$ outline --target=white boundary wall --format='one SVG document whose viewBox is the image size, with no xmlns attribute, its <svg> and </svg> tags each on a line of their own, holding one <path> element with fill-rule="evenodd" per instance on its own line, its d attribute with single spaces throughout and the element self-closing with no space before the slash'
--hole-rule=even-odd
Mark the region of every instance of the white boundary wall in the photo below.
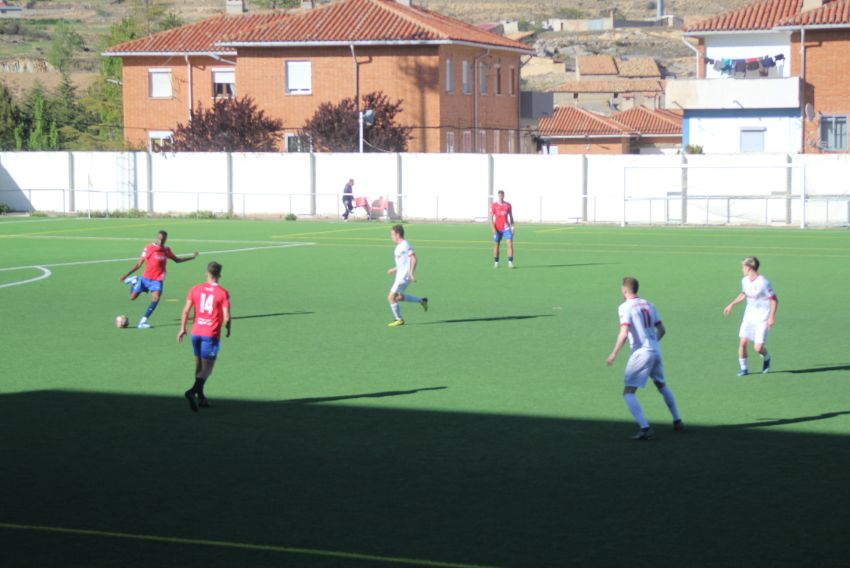
<svg viewBox="0 0 850 568">
<path fill-rule="evenodd" d="M 337 217 L 341 211 L 341 191 L 348 178 L 355 179 L 354 194 L 374 200 L 386 196 L 395 215 L 411 219 L 459 221 L 485 221 L 489 203 L 496 191 L 504 190 L 519 222 L 674 224 L 801 224 L 804 204 L 807 224 L 850 224 L 850 155 L 796 155 L 790 154 L 670 156 L 632 155 L 385 154 L 182 153 L 175 154 L 68 152 L 0 152 L 0 200 L 15 209 L 60 212 L 113 211 L 135 208 L 145 212 L 189 214 L 204 210 L 219 214 L 283 216 L 291 212 L 300 216 Z"/>
</svg>

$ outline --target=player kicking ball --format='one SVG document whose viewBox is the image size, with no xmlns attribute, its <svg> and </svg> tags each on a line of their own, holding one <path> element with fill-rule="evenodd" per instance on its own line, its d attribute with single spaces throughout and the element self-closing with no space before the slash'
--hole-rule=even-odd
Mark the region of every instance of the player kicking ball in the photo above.
<svg viewBox="0 0 850 568">
<path fill-rule="evenodd" d="M 763 358 L 762 373 L 770 372 L 771 357 L 765 345 L 769 329 L 775 324 L 775 316 L 778 305 L 778 299 L 768 279 L 758 273 L 760 262 L 755 256 L 745 258 L 742 262 L 743 277 L 741 282 L 742 292 L 729 304 L 723 310 L 724 316 L 728 316 L 735 305 L 746 299 L 747 303 L 739 332 L 739 370 L 737 374 L 739 377 L 748 375 L 747 350 L 748 342 L 753 342 L 755 351 Z"/>
<path fill-rule="evenodd" d="M 124 275 L 120 279 L 123 283 L 131 285 L 130 301 L 134 301 L 143 291 L 151 294 L 151 301 L 144 314 L 137 326 L 140 329 L 146 329 L 151 327 L 148 320 L 158 305 L 164 286 L 164 279 L 166 275 L 166 264 L 169 258 L 177 263 L 189 261 L 195 259 L 199 253 L 195 252 L 189 257 L 177 257 L 170 247 L 165 246 L 168 236 L 167 231 L 158 231 L 156 241 L 146 246 L 143 250 L 141 256 L 134 266 Z M 130 276 L 144 264 L 146 268 L 141 276 Z"/>
<path fill-rule="evenodd" d="M 414 275 L 417 262 L 416 256 L 410 244 L 404 238 L 404 227 L 400 225 L 394 225 L 391 231 L 391 236 L 396 245 L 394 252 L 395 266 L 386 272 L 390 275 L 395 274 L 395 279 L 388 296 L 389 305 L 395 319 L 387 326 L 392 327 L 402 326 L 405 322 L 402 316 L 399 301 L 419 303 L 426 312 L 428 308 L 428 297 L 421 298 L 404 293 L 406 289 L 415 279 Z"/>
<path fill-rule="evenodd" d="M 223 266 L 216 262 L 210 262 L 207 267 L 206 282 L 192 287 L 187 296 L 187 300 L 181 316 L 181 326 L 177 336 L 178 343 L 182 343 L 183 338 L 187 333 L 187 324 L 190 313 L 194 310 L 194 315 L 191 338 L 195 359 L 194 385 L 184 393 L 192 411 L 197 412 L 199 407 L 204 408 L 209 406 L 204 390 L 205 383 L 213 371 L 220 346 L 221 329 L 223 324 L 226 331 L 226 337 L 230 337 L 231 329 L 230 296 L 227 290 L 218 284 Z"/>
<path fill-rule="evenodd" d="M 684 426 L 678 411 L 676 400 L 665 380 L 659 342 L 666 332 L 653 304 L 637 296 L 639 284 L 635 278 L 627 277 L 622 280 L 621 292 L 625 300 L 618 308 L 620 330 L 611 354 L 607 358 L 606 362 L 608 366 L 612 364 L 628 338 L 631 348 L 631 354 L 626 365 L 624 377 L 625 388 L 623 394 L 626 405 L 641 429 L 633 436 L 633 440 L 647 440 L 654 436 L 654 432 L 645 417 L 641 406 L 636 396 L 637 389 L 645 387 L 648 377 L 652 379 L 658 391 L 662 396 L 673 418 L 673 431 L 682 431 Z"/>
</svg>

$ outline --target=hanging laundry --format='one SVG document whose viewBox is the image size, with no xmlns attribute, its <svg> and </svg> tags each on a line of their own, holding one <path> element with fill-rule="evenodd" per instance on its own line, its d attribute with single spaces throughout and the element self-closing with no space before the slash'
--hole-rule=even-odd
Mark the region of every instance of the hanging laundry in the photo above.
<svg viewBox="0 0 850 568">
<path fill-rule="evenodd" d="M 761 60 L 761 65 L 765 68 L 772 68 L 776 66 L 776 62 L 775 61 L 772 57 L 768 56 L 764 56 Z"/>
<path fill-rule="evenodd" d="M 759 69 L 759 59 L 757 58 L 751 58 L 746 60 L 746 70 L 749 71 L 755 71 Z"/>
<path fill-rule="evenodd" d="M 737 59 L 733 61 L 734 67 L 734 73 L 736 74 L 741 73 L 745 74 L 747 69 L 747 65 L 746 60 L 737 60 Z"/>
<path fill-rule="evenodd" d="M 775 56 L 774 57 L 775 61 L 785 61 L 785 55 L 783 54 L 779 54 Z"/>
<path fill-rule="evenodd" d="M 709 65 L 713 65 L 715 64 L 715 60 L 711 58 L 705 58 L 706 63 Z"/>
<path fill-rule="evenodd" d="M 724 67 L 723 62 L 722 60 L 717 60 L 713 62 L 713 68 L 714 70 L 719 72 L 723 72 Z"/>
</svg>

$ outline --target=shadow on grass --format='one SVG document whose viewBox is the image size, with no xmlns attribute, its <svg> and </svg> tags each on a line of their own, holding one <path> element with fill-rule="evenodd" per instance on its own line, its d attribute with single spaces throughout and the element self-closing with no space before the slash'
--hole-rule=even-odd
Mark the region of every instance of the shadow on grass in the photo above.
<svg viewBox="0 0 850 568">
<path fill-rule="evenodd" d="M 525 567 L 602 566 L 840 566 L 850 554 L 850 495 L 846 480 L 850 465 L 847 437 L 790 432 L 773 426 L 828 418 L 841 421 L 846 411 L 718 428 L 693 425 L 680 435 L 656 423 L 657 439 L 640 444 L 626 439 L 635 429 L 631 422 L 397 409 L 390 406 L 405 401 L 385 392 L 358 405 L 256 401 L 213 399 L 216 408 L 190 413 L 177 388 L 173 398 L 58 391 L 0 395 L 0 522 L 291 547 L 479 565 Z M 174 543 L 129 541 L 93 535 L 49 534 L 0 528 L 3 566 L 170 566 L 193 567 L 226 566 L 349 567 L 394 565 L 357 559 Z"/>
<path fill-rule="evenodd" d="M 537 269 L 560 268 L 571 268 L 591 266 L 600 266 L 605 265 L 620 264 L 618 263 L 573 263 L 569 264 L 554 264 L 532 265 L 521 265 L 517 268 L 522 269 Z"/>
<path fill-rule="evenodd" d="M 444 390 L 449 387 L 444 386 L 438 387 L 427 387 L 415 389 L 399 391 L 388 391 L 340 396 L 291 399 L 280 401 L 279 404 L 308 404 L 367 398 L 380 398 L 409 395 L 429 391 Z"/>
<path fill-rule="evenodd" d="M 776 373 L 803 374 L 824 372 L 841 371 L 846 371 L 850 370 L 850 364 L 841 365 L 821 366 L 810 368 L 788 370 L 776 371 Z"/>
<path fill-rule="evenodd" d="M 554 314 L 537 314 L 535 315 L 523 315 L 501 316 L 470 318 L 445 320 L 420 323 L 414 325 L 426 325 L 445 324 L 466 323 L 489 322 L 497 322 L 517 320 L 526 320 L 547 317 L 554 317 Z"/>
<path fill-rule="evenodd" d="M 242 320 L 277 317 L 283 317 L 301 315 L 311 315 L 316 312 L 310 311 L 297 311 L 295 312 L 285 312 L 261 314 L 234 316 L 233 315 L 232 320 Z M 153 327 L 178 327 L 180 324 L 180 319 L 178 318 L 171 323 L 165 323 L 156 325 Z M 191 319 L 189 323 L 191 325 Z"/>
<path fill-rule="evenodd" d="M 808 422 L 819 421 L 833 418 L 844 415 L 850 415 L 850 411 L 838 411 L 825 413 L 819 415 L 782 419 L 762 418 L 754 422 L 731 425 L 723 426 L 717 428 L 737 429 L 744 428 L 757 428 L 778 426 Z"/>
</svg>

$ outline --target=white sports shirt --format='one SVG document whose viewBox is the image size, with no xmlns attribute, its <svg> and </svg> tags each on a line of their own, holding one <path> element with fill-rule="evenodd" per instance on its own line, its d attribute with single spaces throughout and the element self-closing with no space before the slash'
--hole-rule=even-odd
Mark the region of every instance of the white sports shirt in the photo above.
<svg viewBox="0 0 850 568">
<path fill-rule="evenodd" d="M 641 298 L 634 298 L 625 301 L 619 306 L 618 310 L 620 325 L 628 325 L 629 333 L 629 340 L 632 351 L 644 348 L 658 351 L 659 347 L 656 331 L 656 325 L 661 323 L 656 310 L 653 304 Z"/>
<path fill-rule="evenodd" d="M 742 291 L 746 297 L 747 303 L 743 318 L 744 321 L 755 322 L 766 322 L 770 314 L 770 300 L 777 298 L 768 279 L 760 275 L 752 281 L 746 276 L 742 278 Z"/>
<path fill-rule="evenodd" d="M 409 276 L 411 260 L 411 256 L 413 256 L 414 252 L 410 244 L 406 240 L 402 240 L 395 248 L 394 254 L 395 258 L 396 274 L 396 282 L 405 282 L 409 280 Z"/>
</svg>

